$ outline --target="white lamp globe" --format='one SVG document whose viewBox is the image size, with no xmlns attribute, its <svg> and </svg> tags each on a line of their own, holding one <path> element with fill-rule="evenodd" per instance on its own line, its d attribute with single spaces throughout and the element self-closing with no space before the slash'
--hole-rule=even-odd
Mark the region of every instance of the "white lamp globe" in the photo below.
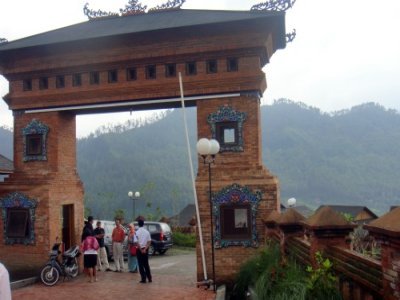
<svg viewBox="0 0 400 300">
<path fill-rule="evenodd" d="M 128 192 L 128 197 L 133 197 L 133 192 L 131 191 Z"/>
<path fill-rule="evenodd" d="M 140 192 L 138 191 L 135 192 L 135 197 L 138 198 L 140 197 Z"/>
<path fill-rule="evenodd" d="M 211 146 L 210 153 L 211 155 L 215 155 L 219 152 L 220 148 L 219 142 L 216 140 L 215 139 L 211 139 L 210 142 Z"/>
<path fill-rule="evenodd" d="M 296 205 L 296 199 L 294 198 L 289 198 L 287 202 L 289 207 L 292 207 Z"/>
<path fill-rule="evenodd" d="M 197 152 L 201 155 L 207 155 L 209 154 L 211 149 L 211 145 L 210 141 L 206 138 L 201 138 L 197 143 Z"/>
</svg>

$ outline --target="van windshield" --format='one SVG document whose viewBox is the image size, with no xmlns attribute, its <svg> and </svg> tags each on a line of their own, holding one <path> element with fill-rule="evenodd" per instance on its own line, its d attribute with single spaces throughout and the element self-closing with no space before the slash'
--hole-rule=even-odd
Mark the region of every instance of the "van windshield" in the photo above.
<svg viewBox="0 0 400 300">
<path fill-rule="evenodd" d="M 171 230 L 168 224 L 164 223 L 161 223 L 161 225 L 162 231 L 167 232 L 171 232 Z"/>
</svg>

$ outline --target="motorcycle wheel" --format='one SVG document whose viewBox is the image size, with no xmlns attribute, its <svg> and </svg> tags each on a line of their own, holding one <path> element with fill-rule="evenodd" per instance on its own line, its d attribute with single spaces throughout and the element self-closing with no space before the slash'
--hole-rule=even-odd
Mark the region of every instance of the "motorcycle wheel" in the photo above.
<svg viewBox="0 0 400 300">
<path fill-rule="evenodd" d="M 79 271 L 77 259 L 75 258 L 73 263 L 71 267 L 71 271 L 69 275 L 73 278 L 74 278 L 78 275 Z"/>
<path fill-rule="evenodd" d="M 42 282 L 47 286 L 51 286 L 55 285 L 58 281 L 60 276 L 60 274 L 57 268 L 51 266 L 51 265 L 47 265 L 41 270 L 40 277 Z"/>
</svg>

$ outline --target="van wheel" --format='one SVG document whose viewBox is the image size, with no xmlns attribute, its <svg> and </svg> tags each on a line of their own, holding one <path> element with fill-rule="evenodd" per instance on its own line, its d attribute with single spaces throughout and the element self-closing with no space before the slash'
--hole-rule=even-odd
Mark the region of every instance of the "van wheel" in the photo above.
<svg viewBox="0 0 400 300">
<path fill-rule="evenodd" d="M 155 250 L 153 245 L 150 245 L 148 250 L 148 254 L 149 256 L 153 256 L 155 254 Z"/>
<path fill-rule="evenodd" d="M 167 249 L 161 249 L 163 250 L 159 250 L 159 254 L 162 255 L 164 255 L 166 253 Z"/>
</svg>

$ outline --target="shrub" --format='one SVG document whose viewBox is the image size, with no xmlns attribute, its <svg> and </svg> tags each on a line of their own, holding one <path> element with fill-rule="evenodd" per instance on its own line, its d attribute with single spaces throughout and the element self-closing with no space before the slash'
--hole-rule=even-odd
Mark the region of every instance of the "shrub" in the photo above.
<svg viewBox="0 0 400 300">
<path fill-rule="evenodd" d="M 173 235 L 173 239 L 174 245 L 184 247 L 196 247 L 196 238 L 195 234 L 191 234 L 178 232 L 174 232 Z"/>
<path fill-rule="evenodd" d="M 272 244 L 260 252 L 260 254 L 250 259 L 242 265 L 237 277 L 232 294 L 232 299 L 245 299 L 248 289 L 252 286 L 257 299 L 304 299 L 305 291 L 305 286 L 304 273 L 298 265 L 292 262 L 286 265 L 280 263 L 280 250 L 278 244 Z"/>
<path fill-rule="evenodd" d="M 340 293 L 337 289 L 337 279 L 334 275 L 332 269 L 332 264 L 328 259 L 324 259 L 320 253 L 316 254 L 318 267 L 314 269 L 308 266 L 307 271 L 310 275 L 309 278 L 302 267 L 290 258 L 287 263 L 281 263 L 280 250 L 278 244 L 271 244 L 260 252 L 257 256 L 251 258 L 242 265 L 236 279 L 230 300 L 231 299 L 244 299 L 251 294 L 252 299 L 285 300 L 331 300 L 341 299 Z"/>
<path fill-rule="evenodd" d="M 337 278 L 334 274 L 332 269 L 333 265 L 329 259 L 324 259 L 320 252 L 316 252 L 315 256 L 317 265 L 315 269 L 310 266 L 307 267 L 307 271 L 310 275 L 307 281 L 307 295 L 306 299 L 312 300 L 314 299 L 318 299 L 337 300 L 342 299 L 340 294 L 337 288 Z"/>
</svg>

